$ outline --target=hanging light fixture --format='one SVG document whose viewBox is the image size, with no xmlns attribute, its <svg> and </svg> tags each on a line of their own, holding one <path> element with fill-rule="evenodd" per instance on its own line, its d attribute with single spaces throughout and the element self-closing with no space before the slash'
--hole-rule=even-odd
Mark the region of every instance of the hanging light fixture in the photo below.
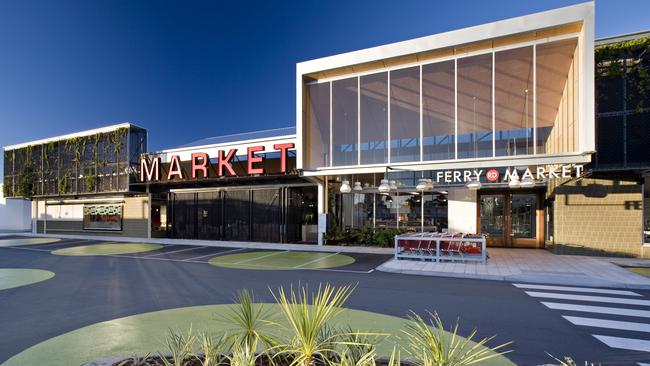
<svg viewBox="0 0 650 366">
<path fill-rule="evenodd" d="M 358 182 L 355 182 L 353 189 L 355 191 L 361 191 L 363 190 L 363 186 L 362 188 L 361 182 L 357 181 Z"/>
<path fill-rule="evenodd" d="M 510 179 L 508 184 L 509 188 L 513 188 L 514 189 L 519 188 L 521 187 L 521 183 L 519 178 L 518 176 L 513 174 L 513 175 L 510 176 Z"/>
<path fill-rule="evenodd" d="M 397 190 L 397 185 L 395 180 L 391 180 L 389 184 L 390 190 Z"/>
<path fill-rule="evenodd" d="M 381 193 L 386 193 L 390 191 L 389 181 L 385 179 L 382 179 L 378 188 L 378 191 Z"/>
<path fill-rule="evenodd" d="M 479 190 L 482 186 L 482 184 L 479 179 L 475 178 L 471 178 L 471 180 L 466 184 L 466 188 L 470 189 L 471 190 Z"/>
<path fill-rule="evenodd" d="M 426 178 L 420 178 L 418 183 L 416 187 L 416 190 L 420 191 L 424 191 L 428 189 L 429 187 L 429 185 Z"/>
<path fill-rule="evenodd" d="M 433 180 L 431 179 L 427 179 L 427 185 L 429 190 L 432 190 L 434 187 Z"/>
<path fill-rule="evenodd" d="M 522 189 L 523 188 L 533 188 L 535 185 L 535 180 L 530 177 L 524 177 L 521 181 L 520 185 Z"/>
<path fill-rule="evenodd" d="M 343 180 L 340 188 L 340 192 L 343 193 L 349 193 L 351 192 L 351 188 L 348 180 Z"/>
</svg>

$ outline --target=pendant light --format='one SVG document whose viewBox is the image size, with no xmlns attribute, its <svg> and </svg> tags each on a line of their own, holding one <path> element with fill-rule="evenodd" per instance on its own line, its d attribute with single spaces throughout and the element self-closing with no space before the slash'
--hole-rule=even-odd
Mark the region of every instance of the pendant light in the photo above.
<svg viewBox="0 0 650 366">
<path fill-rule="evenodd" d="M 390 190 L 397 190 L 397 185 L 395 180 L 391 180 L 389 184 Z"/>
<path fill-rule="evenodd" d="M 355 182 L 353 189 L 355 191 L 361 191 L 363 190 L 363 186 L 362 188 L 361 182 L 357 181 L 358 182 Z"/>
<path fill-rule="evenodd" d="M 530 177 L 524 177 L 521 181 L 521 185 L 520 183 L 521 188 L 533 188 L 535 185 L 535 180 Z"/>
<path fill-rule="evenodd" d="M 422 178 L 420 178 L 416 188 L 417 191 L 424 191 L 428 189 L 429 187 L 427 180 L 428 179 Z"/>
<path fill-rule="evenodd" d="M 466 188 L 470 189 L 471 190 L 479 190 L 482 186 L 482 184 L 479 179 L 475 178 L 471 178 L 471 180 L 466 184 Z"/>
<path fill-rule="evenodd" d="M 349 193 L 351 192 L 351 188 L 348 180 L 343 180 L 340 188 L 340 192 L 343 193 Z"/>
<path fill-rule="evenodd" d="M 515 189 L 521 187 L 521 183 L 519 177 L 516 175 L 514 174 L 510 176 L 510 179 L 508 184 L 509 188 Z"/>
<path fill-rule="evenodd" d="M 386 179 L 382 179 L 378 188 L 378 191 L 381 193 L 386 193 L 390 191 L 389 181 Z"/>
</svg>

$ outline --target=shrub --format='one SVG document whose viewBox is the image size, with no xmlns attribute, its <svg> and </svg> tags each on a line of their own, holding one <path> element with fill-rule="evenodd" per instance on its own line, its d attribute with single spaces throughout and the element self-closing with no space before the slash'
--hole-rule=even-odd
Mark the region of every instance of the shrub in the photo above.
<svg viewBox="0 0 650 366">
<path fill-rule="evenodd" d="M 279 304 L 286 323 L 285 332 L 289 338 L 277 346 L 277 355 L 289 357 L 290 366 L 311 366 L 319 359 L 327 362 L 333 354 L 337 353 L 337 348 L 345 344 L 341 339 L 344 334 L 337 332 L 332 332 L 328 327 L 330 321 L 340 314 L 343 305 L 350 295 L 353 289 L 350 285 L 337 288 L 327 284 L 323 286 L 319 285 L 318 290 L 309 296 L 306 288 L 302 287 L 297 293 L 291 288 L 288 293 L 281 286 L 277 294 L 273 293 L 275 300 Z"/>
<path fill-rule="evenodd" d="M 415 358 L 414 363 L 418 366 L 458 366 L 473 365 L 511 351 L 499 352 L 512 342 L 505 343 L 495 347 L 489 347 L 485 344 L 495 337 L 490 337 L 479 340 L 473 345 L 470 345 L 477 332 L 475 328 L 465 340 L 458 336 L 458 321 L 450 330 L 451 337 L 448 340 L 441 318 L 435 313 L 430 315 L 430 325 L 418 315 L 413 313 L 408 317 L 412 322 L 408 324 L 403 332 L 405 336 L 405 350 L 409 351 Z"/>
</svg>

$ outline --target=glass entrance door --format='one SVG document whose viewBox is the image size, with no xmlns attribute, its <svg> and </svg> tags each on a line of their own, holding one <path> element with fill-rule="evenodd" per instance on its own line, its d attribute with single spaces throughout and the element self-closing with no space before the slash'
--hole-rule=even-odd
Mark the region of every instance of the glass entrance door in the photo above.
<svg viewBox="0 0 650 366">
<path fill-rule="evenodd" d="M 543 214 L 539 204 L 540 200 L 538 193 L 532 192 L 505 192 L 501 193 L 480 193 L 479 198 L 478 220 L 480 233 L 489 235 L 487 245 L 501 247 L 541 247 L 542 241 L 541 229 Z"/>
<path fill-rule="evenodd" d="M 505 228 L 506 224 L 505 209 L 505 205 L 506 199 L 505 194 L 480 195 L 480 208 L 479 212 L 480 224 L 480 233 L 484 234 L 488 234 L 488 240 L 487 244 L 491 246 L 505 246 Z"/>
</svg>

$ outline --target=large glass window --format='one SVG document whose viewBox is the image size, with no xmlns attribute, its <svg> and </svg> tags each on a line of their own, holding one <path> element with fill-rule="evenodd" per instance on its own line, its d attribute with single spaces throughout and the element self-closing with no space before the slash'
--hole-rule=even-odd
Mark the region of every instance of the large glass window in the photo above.
<svg viewBox="0 0 650 366">
<path fill-rule="evenodd" d="M 387 95 L 388 91 L 388 73 L 384 72 L 360 77 L 360 134 L 361 164 L 375 164 L 387 162 L 388 116 L 388 99 Z"/>
<path fill-rule="evenodd" d="M 117 231 L 122 230 L 122 204 L 118 205 L 84 205 L 83 210 L 83 230 L 115 230 Z"/>
<path fill-rule="evenodd" d="M 533 46 L 497 52 L 495 54 L 495 147 L 497 156 L 527 155 L 532 154 L 534 149 L 533 134 Z"/>
<path fill-rule="evenodd" d="M 390 76 L 390 135 L 391 143 L 390 162 L 411 162 L 420 160 L 420 67 L 412 67 L 391 71 Z"/>
<path fill-rule="evenodd" d="M 333 150 L 332 154 L 334 166 L 358 165 L 358 153 L 357 149 L 358 139 L 358 77 L 334 81 L 332 84 L 332 140 Z"/>
<path fill-rule="evenodd" d="M 422 97 L 423 119 L 423 160 L 440 160 L 455 159 L 455 115 L 454 60 L 444 62 L 436 63 L 422 66 Z"/>
<path fill-rule="evenodd" d="M 458 135 L 458 159 L 469 158 L 488 157 L 492 155 L 492 54 L 485 54 L 476 56 L 457 59 L 457 69 Z"/>
<path fill-rule="evenodd" d="M 577 39 L 570 39 L 561 41 L 537 45 L 536 56 L 537 142 L 537 154 L 575 151 L 577 147 L 577 109 L 578 105 L 577 80 L 577 73 L 575 60 L 577 48 Z"/>
<path fill-rule="evenodd" d="M 307 101 L 308 111 L 306 143 L 307 158 L 305 163 L 308 168 L 322 167 L 330 166 L 330 150 L 329 146 L 330 140 L 330 83 L 320 83 L 307 85 L 308 96 Z"/>
</svg>

